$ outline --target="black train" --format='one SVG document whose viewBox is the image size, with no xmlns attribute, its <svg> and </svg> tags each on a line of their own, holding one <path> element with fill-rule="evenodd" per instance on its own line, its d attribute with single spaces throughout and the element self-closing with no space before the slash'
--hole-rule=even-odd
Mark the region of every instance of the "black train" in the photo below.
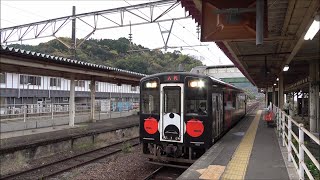
<svg viewBox="0 0 320 180">
<path fill-rule="evenodd" d="M 235 87 L 220 80 L 208 76 L 183 72 L 172 72 L 170 73 L 160 73 L 143 78 L 140 82 L 140 140 L 143 145 L 143 153 L 151 159 L 156 159 L 164 161 L 183 162 L 192 163 L 199 157 L 219 138 L 246 114 L 246 96 L 243 91 Z"/>
</svg>

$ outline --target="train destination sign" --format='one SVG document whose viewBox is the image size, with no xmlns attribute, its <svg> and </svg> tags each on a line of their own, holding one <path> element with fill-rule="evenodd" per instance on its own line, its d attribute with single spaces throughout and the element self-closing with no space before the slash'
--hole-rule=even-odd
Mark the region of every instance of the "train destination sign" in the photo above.
<svg viewBox="0 0 320 180">
<path fill-rule="evenodd" d="M 164 81 L 170 82 L 175 81 L 179 81 L 180 79 L 180 75 L 168 75 L 164 77 Z"/>
</svg>

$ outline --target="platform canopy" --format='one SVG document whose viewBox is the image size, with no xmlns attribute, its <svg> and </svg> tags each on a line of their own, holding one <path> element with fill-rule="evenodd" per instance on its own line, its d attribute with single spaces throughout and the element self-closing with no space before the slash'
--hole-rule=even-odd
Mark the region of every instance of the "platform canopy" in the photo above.
<svg viewBox="0 0 320 180">
<path fill-rule="evenodd" d="M 27 51 L 20 49 L 10 48 L 6 46 L 1 46 L 0 49 L 1 54 L 0 59 L 0 72 L 11 72 L 25 74 L 41 75 L 46 76 L 61 77 L 69 79 L 69 78 L 73 78 L 76 80 L 94 80 L 103 82 L 107 82 L 117 84 L 122 84 L 139 85 L 140 79 L 147 75 L 143 74 L 102 65 L 95 64 L 72 59 L 34 52 Z"/>
<path fill-rule="evenodd" d="M 261 26 L 263 40 L 261 45 L 256 45 L 256 27 L 258 21 L 256 21 L 257 4 L 257 0 L 243 0 L 239 1 L 231 0 L 181 0 L 182 5 L 201 27 L 201 41 L 205 42 L 214 41 L 220 48 L 251 82 L 260 88 L 270 87 L 275 83 L 280 73 L 283 72 L 284 82 L 285 89 L 294 86 L 298 81 L 302 82 L 308 81 L 309 69 L 310 62 L 320 60 L 319 51 L 319 31 L 312 40 L 305 40 L 305 36 L 314 21 L 320 21 L 319 16 L 319 0 L 262 0 L 263 18 Z M 289 70 L 285 72 L 282 71 L 285 66 L 289 66 Z"/>
</svg>

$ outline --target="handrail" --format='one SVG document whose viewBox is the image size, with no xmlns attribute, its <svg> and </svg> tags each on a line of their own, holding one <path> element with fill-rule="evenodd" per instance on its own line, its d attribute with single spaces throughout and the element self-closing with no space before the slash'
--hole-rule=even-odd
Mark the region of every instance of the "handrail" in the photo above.
<svg viewBox="0 0 320 180">
<path fill-rule="evenodd" d="M 290 142 L 292 148 L 297 156 L 299 155 L 299 152 L 298 151 L 292 142 Z"/>
<path fill-rule="evenodd" d="M 299 127 L 299 123 L 298 123 L 295 121 L 289 116 L 287 116 L 289 120 L 290 120 L 298 127 Z"/>
<path fill-rule="evenodd" d="M 320 145 L 320 141 L 315 135 L 311 134 L 308 130 L 303 127 L 302 128 L 302 129 L 304 132 L 305 133 L 315 142 L 319 145 Z"/>
<path fill-rule="evenodd" d="M 318 169 L 320 168 L 319 161 L 318 163 L 316 159 L 312 154 L 307 148 L 305 145 L 302 145 L 302 147 L 303 149 L 310 158 L 311 160 Z"/>
<path fill-rule="evenodd" d="M 305 164 L 303 161 L 302 166 L 305 171 L 307 175 L 310 180 L 315 180 L 310 172 L 308 168 Z"/>
<path fill-rule="evenodd" d="M 290 159 L 291 157 L 293 161 L 292 161 L 296 169 L 298 169 L 299 168 L 297 163 L 292 154 L 290 153 L 289 152 Z"/>
<path fill-rule="evenodd" d="M 299 139 L 297 135 L 291 130 L 290 129 L 291 134 L 292 134 L 296 141 L 299 141 Z"/>
<path fill-rule="evenodd" d="M 53 119 L 62 115 L 67 115 L 69 111 L 69 103 L 40 103 L 36 104 L 8 104 L 0 107 L 0 114 L 1 122 L 13 120 L 23 120 L 25 123 L 29 119 L 39 117 L 48 117 Z M 95 112 L 99 113 L 107 113 L 111 114 L 111 112 L 118 111 L 120 112 L 132 110 L 139 108 L 136 105 L 137 101 L 132 101 L 128 100 L 122 101 L 110 100 L 108 105 L 102 105 L 100 101 L 95 103 Z M 86 113 L 91 113 L 91 103 L 86 102 L 84 103 L 75 103 L 75 111 L 78 115 Z"/>
<path fill-rule="evenodd" d="M 310 151 L 304 144 L 305 139 L 304 136 L 305 134 L 310 137 L 311 141 L 312 140 L 320 146 L 320 142 L 319 138 L 314 135 L 309 131 L 305 128 L 304 129 L 303 124 L 299 123 L 292 119 L 292 118 L 279 108 L 273 104 L 272 103 L 273 111 L 276 115 L 277 131 L 279 135 L 279 138 L 283 139 L 282 140 L 282 146 L 287 147 L 288 153 L 288 160 L 289 162 L 293 162 L 294 166 L 296 169 L 299 176 L 299 179 L 304 179 L 305 173 L 306 173 L 309 179 L 314 179 L 310 171 L 304 162 L 304 158 L 305 154 L 309 157 L 312 162 L 317 168 L 319 170 L 320 170 L 320 166 L 318 161 Z M 292 125 L 298 127 L 299 131 L 299 136 L 295 134 L 293 130 L 292 129 Z M 299 146 L 298 150 L 294 145 L 292 139 L 298 141 Z M 298 158 L 298 162 L 295 161 L 292 151 L 296 154 Z M 287 121 L 285 120 L 287 117 Z M 294 138 L 291 137 L 293 136 Z"/>
</svg>

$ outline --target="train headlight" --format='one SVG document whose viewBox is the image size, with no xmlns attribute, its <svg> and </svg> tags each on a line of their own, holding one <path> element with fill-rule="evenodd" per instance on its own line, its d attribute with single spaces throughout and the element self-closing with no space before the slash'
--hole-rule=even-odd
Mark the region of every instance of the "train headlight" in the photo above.
<svg viewBox="0 0 320 180">
<path fill-rule="evenodd" d="M 157 82 L 147 82 L 146 84 L 146 88 L 156 88 L 157 86 Z"/>
<path fill-rule="evenodd" d="M 197 87 L 198 84 L 197 81 L 191 81 L 189 85 L 191 86 L 189 87 Z"/>
<path fill-rule="evenodd" d="M 202 88 L 202 87 L 206 86 L 205 85 L 204 81 L 200 81 L 202 80 L 198 81 L 198 87 Z"/>
<path fill-rule="evenodd" d="M 193 80 L 189 82 L 189 86 L 192 87 L 196 87 L 203 88 L 205 86 L 205 82 L 201 80 Z"/>
</svg>

